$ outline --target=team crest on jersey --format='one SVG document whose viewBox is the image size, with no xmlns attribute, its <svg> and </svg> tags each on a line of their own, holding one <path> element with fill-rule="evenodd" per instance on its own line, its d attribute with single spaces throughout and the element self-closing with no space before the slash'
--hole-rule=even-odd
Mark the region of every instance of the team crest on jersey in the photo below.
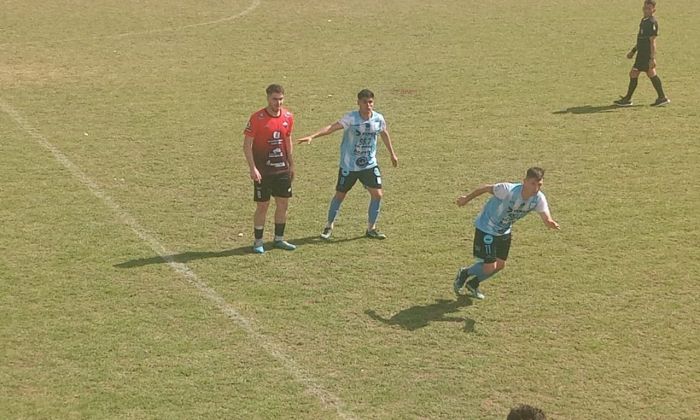
<svg viewBox="0 0 700 420">
<path fill-rule="evenodd" d="M 288 125 L 287 121 L 284 121 L 282 124 L 282 126 L 286 128 L 287 126 L 288 128 L 289 123 Z"/>
<path fill-rule="evenodd" d="M 261 111 L 258 115 L 258 119 L 264 119 L 265 117 L 264 113 L 262 112 Z"/>
</svg>

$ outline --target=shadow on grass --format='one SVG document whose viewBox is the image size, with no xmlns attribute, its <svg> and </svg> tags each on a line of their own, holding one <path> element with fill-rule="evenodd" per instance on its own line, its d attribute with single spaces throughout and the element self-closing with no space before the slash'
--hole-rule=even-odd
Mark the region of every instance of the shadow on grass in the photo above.
<svg viewBox="0 0 700 420">
<path fill-rule="evenodd" d="M 412 331 L 426 326 L 431 322 L 437 321 L 458 322 L 465 322 L 464 328 L 465 332 L 474 332 L 475 321 L 469 318 L 450 316 L 446 316 L 446 314 L 457 312 L 461 307 L 466 307 L 472 305 L 472 300 L 466 296 L 460 296 L 457 300 L 439 299 L 433 304 L 425 305 L 419 305 L 408 308 L 401 311 L 387 319 L 378 314 L 373 310 L 365 310 L 365 314 L 377 321 L 379 321 L 387 325 L 395 325 L 407 330 Z"/>
<path fill-rule="evenodd" d="M 113 265 L 119 268 L 132 268 L 155 264 L 160 264 L 173 262 L 184 263 L 195 260 L 236 256 L 240 256 L 250 254 L 254 255 L 251 244 L 246 246 L 218 251 L 192 251 L 164 256 L 157 255 L 152 257 L 147 258 L 135 259 Z M 295 239 L 289 239 L 290 242 L 298 246 L 313 245 L 329 244 L 353 241 L 360 239 L 365 239 L 364 235 L 360 236 L 342 239 L 333 239 L 329 241 L 324 240 L 317 236 L 313 236 Z M 272 246 L 272 242 L 265 242 L 265 249 L 268 251 L 278 251 Z M 281 252 L 287 252 L 289 251 L 278 250 Z"/>
<path fill-rule="evenodd" d="M 614 105 L 609 105 L 595 106 L 587 105 L 575 107 L 570 107 L 564 110 L 556 111 L 552 114 L 586 114 L 604 112 L 609 112 L 616 109 L 627 108 L 631 107 L 621 107 Z M 637 107 L 642 105 L 638 105 L 636 106 L 630 106 L 633 107 Z"/>
</svg>

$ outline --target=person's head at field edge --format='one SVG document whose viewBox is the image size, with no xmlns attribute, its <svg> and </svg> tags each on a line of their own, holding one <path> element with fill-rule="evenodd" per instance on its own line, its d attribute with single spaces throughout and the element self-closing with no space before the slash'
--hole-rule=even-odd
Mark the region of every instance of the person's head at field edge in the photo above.
<svg viewBox="0 0 700 420">
<path fill-rule="evenodd" d="M 281 85 L 277 84 L 270 84 L 266 89 L 267 98 L 268 104 L 268 112 L 272 115 L 278 115 L 284 101 L 284 89 Z"/>
<path fill-rule="evenodd" d="M 362 89 L 357 95 L 357 102 L 359 107 L 359 111 L 361 115 L 365 116 L 369 116 L 372 112 L 374 107 L 374 94 L 371 90 L 367 89 Z"/>
<path fill-rule="evenodd" d="M 546 420 L 546 416 L 542 410 L 538 408 L 526 404 L 522 404 L 515 407 L 513 407 L 508 415 L 506 420 Z"/>
<path fill-rule="evenodd" d="M 526 176 L 523 181 L 523 187 L 522 194 L 524 198 L 528 198 L 538 193 L 543 185 L 543 181 L 545 170 L 539 167 L 532 167 L 527 170 Z"/>
<path fill-rule="evenodd" d="M 643 7 L 644 17 L 649 17 L 653 16 L 655 12 L 656 2 L 655 0 L 645 0 Z"/>
</svg>

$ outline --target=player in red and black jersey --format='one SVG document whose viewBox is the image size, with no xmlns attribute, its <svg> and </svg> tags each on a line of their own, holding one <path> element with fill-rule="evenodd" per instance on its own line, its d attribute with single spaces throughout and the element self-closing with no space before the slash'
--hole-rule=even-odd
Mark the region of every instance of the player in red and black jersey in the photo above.
<svg viewBox="0 0 700 420">
<path fill-rule="evenodd" d="M 297 247 L 284 240 L 284 232 L 286 225 L 288 201 L 292 194 L 292 183 L 294 176 L 293 149 L 291 137 L 294 121 L 292 113 L 282 107 L 284 99 L 284 87 L 274 83 L 266 88 L 268 106 L 252 114 L 245 128 L 243 149 L 250 171 L 250 177 L 254 183 L 254 199 L 256 206 L 254 217 L 254 239 L 253 252 L 264 253 L 263 240 L 263 233 L 270 197 L 274 197 L 276 205 L 274 247 L 292 251 Z"/>
<path fill-rule="evenodd" d="M 656 38 L 658 35 L 658 22 L 654 14 L 655 12 L 656 0 L 645 0 L 643 7 L 644 17 L 640 22 L 636 45 L 626 55 L 628 59 L 632 59 L 636 55 L 636 60 L 629 74 L 630 80 L 627 94 L 614 102 L 617 106 L 631 106 L 632 102 L 631 98 L 637 86 L 639 74 L 645 71 L 652 83 L 658 95 L 658 97 L 652 106 L 664 106 L 671 102 L 664 94 L 661 81 L 656 72 Z"/>
</svg>

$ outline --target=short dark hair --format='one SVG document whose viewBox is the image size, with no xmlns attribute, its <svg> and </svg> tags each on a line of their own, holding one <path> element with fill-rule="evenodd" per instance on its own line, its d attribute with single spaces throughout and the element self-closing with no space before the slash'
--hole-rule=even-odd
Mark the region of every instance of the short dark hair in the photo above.
<svg viewBox="0 0 700 420">
<path fill-rule="evenodd" d="M 645 0 L 645 4 L 644 2 L 645 6 L 646 4 L 650 4 L 654 6 L 655 8 L 656 4 L 656 0 Z"/>
<path fill-rule="evenodd" d="M 367 89 L 362 89 L 357 95 L 358 100 L 368 98 L 374 98 L 374 94 L 371 90 Z"/>
<path fill-rule="evenodd" d="M 531 179 L 542 180 L 544 176 L 545 170 L 539 167 L 532 167 L 527 170 L 526 176 L 525 179 Z"/>
<path fill-rule="evenodd" d="M 278 84 L 270 84 L 266 89 L 267 96 L 269 96 L 273 93 L 279 93 L 284 94 L 284 87 Z"/>
<path fill-rule="evenodd" d="M 513 407 L 507 417 L 507 420 L 546 420 L 546 416 L 542 410 L 538 408 L 526 404 L 522 404 L 515 407 Z"/>
</svg>

